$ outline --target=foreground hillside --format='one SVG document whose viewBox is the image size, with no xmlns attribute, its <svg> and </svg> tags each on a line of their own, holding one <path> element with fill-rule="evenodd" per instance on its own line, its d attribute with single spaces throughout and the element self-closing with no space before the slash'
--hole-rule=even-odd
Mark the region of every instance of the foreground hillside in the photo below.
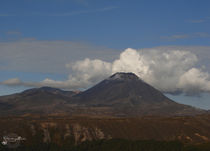
<svg viewBox="0 0 210 151">
<path fill-rule="evenodd" d="M 63 148 L 62 150 L 74 150 L 86 151 L 102 150 L 106 151 L 110 150 L 121 151 L 125 150 L 126 151 L 136 149 L 141 151 L 147 148 L 147 151 L 184 151 L 182 150 L 193 151 L 192 148 L 205 148 L 210 149 L 210 115 L 206 115 L 191 117 L 150 117 L 128 118 L 98 117 L 79 117 L 57 116 L 31 116 L 19 117 L 5 117 L 0 119 L 0 134 L 1 138 L 6 135 L 14 133 L 27 139 L 16 149 L 23 150 L 52 150 L 59 150 Z M 6 150 L 6 146 L 0 145 L 0 148 Z"/>
<path fill-rule="evenodd" d="M 117 139 L 117 138 L 133 140 L 157 140 L 166 141 L 179 140 L 184 143 L 201 143 L 210 141 L 210 115 L 202 115 L 204 116 L 188 117 L 152 117 L 130 118 L 117 118 L 99 117 L 101 118 L 93 117 L 70 117 L 65 116 L 37 117 L 10 117 L 0 119 L 0 135 L 1 137 L 10 133 L 15 133 L 23 137 L 27 138 L 26 144 L 31 144 L 39 142 L 49 142 L 58 144 L 62 144 L 65 142 L 71 142 L 72 144 L 76 144 L 87 141 L 106 139 Z"/>
<path fill-rule="evenodd" d="M 77 145 L 67 144 L 63 145 L 59 145 L 52 143 L 39 143 L 31 145 L 27 145 L 21 144 L 18 148 L 12 149 L 14 148 L 9 148 L 2 145 L 0 145 L 0 150 L 3 151 L 38 151 L 60 151 L 58 150 L 67 151 L 209 151 L 210 147 L 210 143 L 207 143 L 195 145 L 185 145 L 182 143 L 178 141 L 161 141 L 147 140 L 148 141 L 137 140 L 139 141 L 120 139 L 110 139 L 112 140 L 108 140 L 88 141 Z"/>
</svg>

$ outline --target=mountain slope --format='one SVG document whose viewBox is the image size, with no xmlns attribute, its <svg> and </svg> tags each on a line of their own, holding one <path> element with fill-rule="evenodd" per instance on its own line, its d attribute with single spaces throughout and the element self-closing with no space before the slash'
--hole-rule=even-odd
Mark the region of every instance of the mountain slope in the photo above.
<svg viewBox="0 0 210 151">
<path fill-rule="evenodd" d="M 75 94 L 75 92 L 69 91 L 64 91 L 59 89 L 47 87 L 43 87 L 41 88 L 35 88 L 24 91 L 21 93 L 5 96 L 0 97 L 0 109 L 1 109 L 0 113 L 4 115 L 5 114 L 19 114 L 36 113 L 40 114 L 49 113 L 55 113 L 65 111 L 66 106 L 65 104 L 69 103 L 71 96 Z"/>
</svg>

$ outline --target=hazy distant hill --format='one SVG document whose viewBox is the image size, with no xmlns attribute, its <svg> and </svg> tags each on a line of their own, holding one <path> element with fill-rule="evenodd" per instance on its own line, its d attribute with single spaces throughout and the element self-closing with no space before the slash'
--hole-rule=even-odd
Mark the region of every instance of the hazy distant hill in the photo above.
<svg viewBox="0 0 210 151">
<path fill-rule="evenodd" d="M 5 115 L 14 114 L 12 115 L 21 114 L 67 114 L 71 115 L 80 114 L 104 116 L 128 116 L 151 115 L 192 115 L 204 113 L 205 111 L 193 108 L 193 107 L 176 103 L 165 96 L 159 91 L 138 78 L 135 74 L 131 73 L 117 73 L 113 75 L 87 90 L 78 94 L 72 91 L 65 91 L 58 89 L 48 87 L 36 88 L 27 90 L 21 93 L 5 96 L 0 97 L 0 114 Z"/>
</svg>

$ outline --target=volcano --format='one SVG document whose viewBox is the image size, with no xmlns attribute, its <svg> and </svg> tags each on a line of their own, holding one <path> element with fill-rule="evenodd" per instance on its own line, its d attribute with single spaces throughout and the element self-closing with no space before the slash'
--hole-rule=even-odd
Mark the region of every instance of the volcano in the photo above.
<svg viewBox="0 0 210 151">
<path fill-rule="evenodd" d="M 93 87 L 75 96 L 79 98 L 79 102 L 78 103 L 83 105 L 95 107 L 109 107 L 113 109 L 113 111 L 118 112 L 124 115 L 128 114 L 131 115 L 191 115 L 198 114 L 203 111 L 187 105 L 180 104 L 168 98 L 162 93 L 142 80 L 133 73 L 115 73 L 115 74 L 104 80 Z"/>
</svg>

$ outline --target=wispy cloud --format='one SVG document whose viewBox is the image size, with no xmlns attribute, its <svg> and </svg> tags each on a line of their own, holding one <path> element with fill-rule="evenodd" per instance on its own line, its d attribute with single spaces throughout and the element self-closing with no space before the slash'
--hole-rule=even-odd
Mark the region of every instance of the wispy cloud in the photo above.
<svg viewBox="0 0 210 151">
<path fill-rule="evenodd" d="M 9 31 L 5 33 L 8 35 L 21 35 L 22 33 L 18 31 Z"/>
<path fill-rule="evenodd" d="M 106 7 L 98 9 L 92 10 L 84 10 L 76 11 L 65 13 L 61 13 L 47 14 L 41 14 L 39 15 L 46 16 L 70 16 L 84 14 L 92 13 L 103 12 L 112 10 L 118 8 L 114 6 L 109 6 L 111 7 Z"/>
<path fill-rule="evenodd" d="M 204 17 L 206 18 L 197 19 L 193 19 L 187 20 L 187 22 L 194 23 L 203 23 L 209 21 L 210 21 L 210 17 Z"/>
<path fill-rule="evenodd" d="M 0 17 L 6 17 L 13 16 L 17 16 L 13 14 L 8 14 L 4 13 L 6 14 L 0 14 Z"/>
<path fill-rule="evenodd" d="M 71 16 L 83 14 L 95 13 L 102 12 L 110 11 L 115 9 L 119 7 L 113 6 L 108 6 L 110 7 L 98 8 L 100 9 L 86 10 L 81 10 L 69 12 L 61 13 L 39 13 L 23 14 L 15 14 L 17 15 L 11 14 L 0 14 L 0 17 L 18 16 L 52 16 L 57 17 L 62 16 L 66 17 L 64 16 Z"/>
<path fill-rule="evenodd" d="M 209 33 L 199 32 L 197 33 L 196 34 L 195 32 L 194 37 L 206 38 L 209 38 L 210 36 L 210 34 Z"/>
<path fill-rule="evenodd" d="M 162 36 L 159 38 L 166 40 L 172 41 L 177 40 L 185 39 L 200 38 L 209 38 L 210 36 L 210 34 L 209 33 L 199 32 L 195 32 L 197 33 L 187 34 L 178 34 L 167 36 Z"/>
<path fill-rule="evenodd" d="M 79 4 L 84 6 L 88 6 L 89 4 L 87 0 L 74 0 Z"/>
<path fill-rule="evenodd" d="M 206 21 L 207 20 L 201 19 L 197 19 L 199 20 L 188 20 L 188 22 L 195 23 L 202 23 Z"/>
</svg>

